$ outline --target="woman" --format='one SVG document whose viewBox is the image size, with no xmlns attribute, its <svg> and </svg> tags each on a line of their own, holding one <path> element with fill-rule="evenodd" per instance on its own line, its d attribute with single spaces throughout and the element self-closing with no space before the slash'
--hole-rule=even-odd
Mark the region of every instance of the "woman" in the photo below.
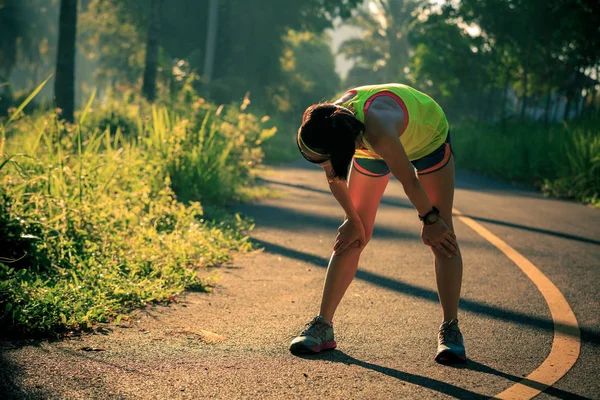
<svg viewBox="0 0 600 400">
<path fill-rule="evenodd" d="M 417 211 L 422 224 L 421 238 L 433 251 L 437 287 L 444 318 L 438 336 L 438 347 L 435 360 L 441 363 L 466 362 L 466 356 L 462 336 L 458 327 L 457 316 L 462 277 L 462 259 L 453 229 L 452 214 L 454 187 L 454 163 L 447 120 L 441 107 L 428 96 L 408 86 L 399 84 L 386 84 L 359 87 L 347 92 L 335 103 L 314 104 L 305 111 L 297 139 L 299 150 L 305 159 L 324 168 L 331 192 L 345 212 L 345 220 L 339 229 L 327 271 L 319 314 L 310 321 L 301 335 L 293 339 L 289 350 L 294 354 L 313 353 L 335 348 L 332 320 L 336 309 L 355 274 L 361 253 L 371 237 L 378 205 L 392 173 L 400 181 L 407 196 Z M 349 184 L 345 182 L 352 162 Z"/>
</svg>

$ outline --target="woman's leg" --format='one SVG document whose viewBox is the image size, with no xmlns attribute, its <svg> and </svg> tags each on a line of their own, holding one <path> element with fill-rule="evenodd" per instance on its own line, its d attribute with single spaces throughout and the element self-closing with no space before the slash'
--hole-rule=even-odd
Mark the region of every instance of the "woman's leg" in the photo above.
<svg viewBox="0 0 600 400">
<path fill-rule="evenodd" d="M 457 317 L 462 278 L 462 258 L 460 253 L 452 258 L 448 258 L 433 248 L 432 249 L 435 261 L 435 271 L 438 294 L 442 308 L 444 321 L 449 321 Z M 452 156 L 449 162 L 440 170 L 424 175 L 419 175 L 419 179 L 427 194 L 432 204 L 440 210 L 440 215 L 449 227 L 454 231 L 452 219 L 452 212 L 454 192 L 455 175 L 454 157 Z"/>
<path fill-rule="evenodd" d="M 339 255 L 332 255 L 328 266 L 320 310 L 320 315 L 329 322 L 332 320 L 336 309 L 352 280 L 356 272 L 362 248 L 349 247 Z M 358 214 L 363 224 L 368 242 L 372 235 L 377 209 L 391 175 L 389 173 L 380 177 L 371 177 L 361 174 L 353 167 L 350 172 L 349 185 L 349 193 Z"/>
</svg>

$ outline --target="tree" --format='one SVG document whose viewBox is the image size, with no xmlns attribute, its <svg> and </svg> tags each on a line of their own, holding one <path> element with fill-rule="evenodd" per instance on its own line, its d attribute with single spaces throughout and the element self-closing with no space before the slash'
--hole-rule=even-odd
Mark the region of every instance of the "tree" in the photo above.
<svg viewBox="0 0 600 400">
<path fill-rule="evenodd" d="M 55 85 L 54 89 L 56 106 L 62 110 L 62 117 L 69 122 L 73 122 L 75 90 L 75 56 L 76 50 L 75 46 L 77 26 L 77 0 L 61 0 L 60 8 L 59 27 L 59 36 L 57 56 Z"/>
<path fill-rule="evenodd" d="M 204 96 L 210 88 L 211 100 L 220 104 L 242 99 L 248 91 L 252 99 L 252 104 L 267 112 L 275 111 L 279 105 L 275 98 L 286 94 L 281 89 L 286 83 L 281 67 L 280 58 L 285 46 L 284 39 L 289 29 L 319 33 L 331 26 L 331 21 L 337 17 L 348 18 L 351 12 L 362 0 L 301 0 L 283 3 L 279 0 L 264 0 L 259 3 L 243 0 L 212 0 L 213 5 L 218 4 L 218 15 L 217 19 L 209 18 L 211 0 L 179 0 L 163 7 L 160 12 L 162 29 L 165 34 L 160 37 L 161 51 L 159 59 L 159 76 L 166 76 L 176 65 L 175 60 L 184 60 L 191 71 L 206 78 L 205 67 L 212 65 L 209 85 L 206 79 L 196 82 L 196 87 Z M 82 17 L 82 25 L 86 31 L 86 54 L 99 63 L 95 70 L 99 85 L 134 87 L 144 71 L 143 47 L 148 21 L 147 0 L 89 0 L 89 5 Z M 213 40 L 208 37 L 208 32 L 214 32 L 214 58 L 211 63 Z M 197 21 L 215 21 L 213 28 Z"/>
<path fill-rule="evenodd" d="M 359 10 L 355 18 L 347 24 L 360 28 L 363 32 L 362 37 L 347 40 L 340 46 L 340 52 L 355 61 L 355 66 L 349 73 L 347 85 L 370 83 L 379 83 L 395 81 L 400 82 L 406 81 L 406 75 L 405 71 L 409 63 L 411 46 L 409 40 L 409 33 L 413 15 L 424 3 L 420 0 L 378 0 L 370 3 L 369 8 L 363 8 Z"/>
<path fill-rule="evenodd" d="M 160 11 L 162 0 L 151 0 L 151 13 L 150 22 L 148 25 L 148 29 L 146 50 L 145 65 L 142 90 L 143 95 L 152 103 L 156 99 L 156 81 L 158 65 L 159 49 L 160 21 Z"/>
<path fill-rule="evenodd" d="M 340 91 L 340 78 L 335 69 L 335 59 L 324 35 L 307 32 L 297 32 L 290 29 L 284 39 L 284 50 L 280 59 L 283 76 L 285 83 L 280 89 L 277 99 L 279 107 L 278 111 L 291 116 L 299 116 L 310 105 L 321 100 L 330 100 Z"/>
<path fill-rule="evenodd" d="M 276 111 L 279 106 L 279 101 L 274 99 L 286 95 L 281 88 L 286 85 L 285 77 L 281 69 L 280 57 L 285 47 L 284 39 L 289 29 L 319 33 L 331 26 L 331 21 L 338 16 L 348 17 L 352 8 L 356 7 L 360 0 L 301 0 L 290 2 L 282 2 L 278 0 L 263 0 L 258 8 L 256 3 L 245 0 L 229 0 L 222 3 L 219 10 L 219 28 L 214 73 L 211 85 L 211 96 L 217 102 L 226 102 L 243 98 L 246 92 L 250 92 L 254 105 L 268 112 Z M 198 58 L 203 59 L 203 54 Z"/>
<path fill-rule="evenodd" d="M 148 10 L 149 0 L 89 0 L 89 4 L 82 11 L 80 15 L 81 37 L 81 49 L 88 61 L 94 64 L 93 77 L 95 81 L 95 85 L 100 88 L 125 87 L 131 88 L 138 87 L 139 78 L 143 76 L 145 67 L 145 48 L 148 38 L 148 26 L 151 14 Z M 164 10 L 160 10 L 161 18 L 161 26 L 164 21 Z"/>
<path fill-rule="evenodd" d="M 28 93 L 47 77 L 56 66 L 56 43 L 57 25 L 59 13 L 56 0 L 53 5 L 51 0 L 0 0 L 0 114 L 4 114 L 7 108 L 13 105 L 13 95 L 21 97 L 23 92 L 19 93 L 22 89 Z M 53 96 L 51 84 L 43 92 L 49 96 Z"/>
<path fill-rule="evenodd" d="M 509 59 L 516 62 L 510 64 L 511 71 L 506 71 L 506 76 L 521 77 L 510 85 L 520 94 L 522 100 L 520 114 L 525 117 L 530 96 L 544 96 L 546 100 L 546 119 L 550 111 L 548 102 L 552 92 L 563 93 L 569 103 L 572 96 L 591 84 L 589 79 L 580 79 L 576 77 L 598 64 L 600 55 L 600 14 L 597 0 L 462 0 L 458 9 L 458 15 L 468 23 L 476 23 L 490 42 L 491 46 L 502 49 L 506 56 L 499 59 Z M 533 81 L 539 85 L 532 85 Z"/>
<path fill-rule="evenodd" d="M 213 74 L 215 56 L 218 22 L 218 0 L 210 0 L 207 24 L 207 30 L 206 47 L 205 45 L 206 52 L 203 71 L 203 78 L 206 84 L 210 85 Z M 206 97 L 211 97 L 207 91 Z"/>
<path fill-rule="evenodd" d="M 9 77 L 11 71 L 16 61 L 17 51 L 17 40 L 19 36 L 19 28 L 17 18 L 17 7 L 14 0 L 5 2 L 5 4 L 0 3 L 0 84 L 3 84 Z"/>
<path fill-rule="evenodd" d="M 476 118 L 483 114 L 483 108 L 486 100 L 485 95 L 489 93 L 490 76 L 489 63 L 491 56 L 483 38 L 472 37 L 453 21 L 454 16 L 451 9 L 446 9 L 439 13 L 429 13 L 427 19 L 415 20 L 410 33 L 410 39 L 415 47 L 410 64 L 410 83 L 417 88 L 429 94 L 438 101 L 449 114 L 460 115 L 470 118 Z"/>
</svg>

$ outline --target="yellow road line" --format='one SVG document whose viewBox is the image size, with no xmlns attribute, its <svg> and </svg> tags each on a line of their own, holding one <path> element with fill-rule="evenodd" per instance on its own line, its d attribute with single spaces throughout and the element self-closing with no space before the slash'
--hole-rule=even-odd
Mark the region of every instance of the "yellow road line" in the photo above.
<svg viewBox="0 0 600 400">
<path fill-rule="evenodd" d="M 522 255 L 510 246 L 474 220 L 463 215 L 460 211 L 453 208 L 453 212 L 459 220 L 468 226 L 491 243 L 501 251 L 518 266 L 537 287 L 547 303 L 550 310 L 554 326 L 554 335 L 552 347 L 549 355 L 541 365 L 521 381 L 495 396 L 500 399 L 531 399 L 555 383 L 569 371 L 578 359 L 580 351 L 580 330 L 575 315 L 563 295 L 550 279 L 543 274 L 538 268 Z"/>
</svg>

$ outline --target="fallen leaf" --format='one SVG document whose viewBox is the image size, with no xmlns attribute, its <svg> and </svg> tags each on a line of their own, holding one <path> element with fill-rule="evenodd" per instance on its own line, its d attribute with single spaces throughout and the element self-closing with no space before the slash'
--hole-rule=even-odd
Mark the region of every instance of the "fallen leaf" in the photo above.
<svg viewBox="0 0 600 400">
<path fill-rule="evenodd" d="M 225 340 L 225 337 L 216 333 L 204 330 L 193 330 L 188 328 L 186 329 L 172 330 L 167 333 L 176 334 L 189 335 L 191 334 L 198 338 L 202 341 L 208 344 L 212 344 L 220 342 Z M 188 337 L 189 339 L 193 339 L 193 337 Z"/>
<path fill-rule="evenodd" d="M 200 336 L 200 339 L 206 343 L 210 344 L 220 342 L 225 340 L 226 338 L 223 336 L 209 331 L 203 330 L 199 330 L 201 331 L 193 332 Z"/>
<path fill-rule="evenodd" d="M 103 348 L 87 347 L 81 347 L 80 350 L 85 351 L 105 351 L 105 349 Z"/>
</svg>

